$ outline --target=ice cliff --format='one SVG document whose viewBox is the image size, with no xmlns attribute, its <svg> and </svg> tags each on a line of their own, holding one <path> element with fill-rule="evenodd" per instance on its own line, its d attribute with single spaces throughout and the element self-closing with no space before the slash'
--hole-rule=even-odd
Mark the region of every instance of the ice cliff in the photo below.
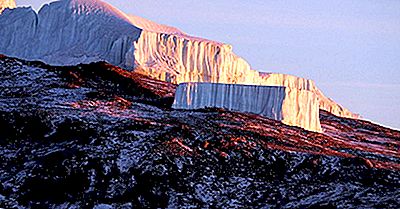
<svg viewBox="0 0 400 209">
<path fill-rule="evenodd" d="M 313 91 L 318 96 L 321 109 L 326 110 L 338 116 L 354 118 L 359 117 L 326 97 L 318 89 L 312 81 L 298 77 L 279 74 L 265 74 L 251 69 L 250 65 L 243 59 L 234 54 L 230 45 L 190 36 L 175 28 L 163 25 L 135 16 L 125 14 L 112 6 L 100 0 L 62 0 L 46 5 L 37 13 L 30 8 L 19 8 L 12 10 L 5 10 L 0 17 L 0 54 L 32 60 L 39 60 L 54 65 L 75 65 L 81 63 L 89 63 L 95 61 L 106 61 L 112 64 L 144 74 L 157 79 L 174 83 L 191 82 L 205 82 L 235 84 L 284 86 L 288 89 Z"/>
<path fill-rule="evenodd" d="M 287 87 L 231 84 L 205 83 L 183 83 L 179 85 L 175 95 L 175 100 L 173 106 L 176 109 L 197 109 L 209 107 L 214 107 L 243 112 L 253 113 L 265 116 L 272 119 L 279 120 L 288 125 L 301 127 L 311 131 L 322 132 L 319 117 L 319 104 L 317 95 L 313 92 L 305 90 L 295 90 Z"/>
<path fill-rule="evenodd" d="M 0 0 L 0 12 L 1 14 L 3 10 L 7 8 L 10 8 L 11 9 L 16 7 L 16 4 L 14 0 Z"/>
</svg>

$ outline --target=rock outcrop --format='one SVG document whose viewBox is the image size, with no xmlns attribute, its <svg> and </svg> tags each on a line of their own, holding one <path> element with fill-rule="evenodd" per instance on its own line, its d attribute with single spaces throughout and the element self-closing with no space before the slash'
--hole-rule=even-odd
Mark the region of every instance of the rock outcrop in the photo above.
<svg viewBox="0 0 400 209">
<path fill-rule="evenodd" d="M 100 0 L 62 0 L 46 5 L 37 13 L 30 8 L 18 8 L 0 15 L 0 53 L 29 60 L 39 60 L 54 65 L 74 65 L 99 61 L 106 61 L 112 64 L 141 73 L 156 79 L 173 83 L 192 82 L 204 82 L 236 84 L 285 86 L 289 88 L 313 91 L 319 97 L 321 109 L 328 111 L 338 116 L 354 118 L 359 117 L 323 95 L 310 80 L 279 74 L 265 74 L 251 69 L 250 65 L 243 59 L 234 54 L 230 45 L 190 36 L 175 28 L 155 23 L 136 16 L 127 15 L 110 5 Z"/>
<path fill-rule="evenodd" d="M 242 112 L 253 113 L 265 116 L 272 119 L 281 121 L 285 124 L 304 128 L 304 129 L 317 132 L 322 132 L 319 117 L 319 104 L 317 95 L 310 91 L 294 89 L 285 87 L 271 86 L 229 84 L 207 83 L 183 83 L 178 86 L 175 97 L 173 108 L 178 109 L 200 109 L 210 107 L 222 108 Z"/>
<path fill-rule="evenodd" d="M 9 8 L 11 9 L 16 7 L 16 5 L 15 0 L 0 0 L 0 15 L 4 9 Z"/>
</svg>

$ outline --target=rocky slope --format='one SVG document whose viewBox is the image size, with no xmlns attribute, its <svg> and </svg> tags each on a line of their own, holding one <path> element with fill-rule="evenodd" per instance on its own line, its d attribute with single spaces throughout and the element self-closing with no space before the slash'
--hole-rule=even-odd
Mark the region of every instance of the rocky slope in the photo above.
<svg viewBox="0 0 400 209">
<path fill-rule="evenodd" d="M 45 6 L 37 13 L 30 8 L 18 8 L 11 11 L 7 10 L 0 17 L 0 53 L 29 60 L 40 60 L 52 65 L 74 65 L 99 61 L 106 61 L 111 64 L 143 74 L 156 79 L 173 83 L 190 82 L 207 82 L 237 84 L 285 86 L 291 88 L 313 91 L 318 95 L 320 102 L 320 108 L 339 116 L 353 118 L 359 117 L 323 95 L 312 81 L 293 76 L 278 74 L 264 74 L 252 69 L 246 61 L 234 54 L 230 45 L 190 36 L 175 28 L 155 23 L 136 16 L 127 15 L 110 5 L 100 0 L 61 0 Z"/>
<path fill-rule="evenodd" d="M 319 103 L 317 95 L 310 91 L 305 90 L 293 89 L 281 86 L 268 86 L 248 85 L 230 84 L 208 83 L 183 83 L 178 86 L 176 91 L 174 103 L 172 107 L 175 109 L 187 109 L 192 110 L 199 109 L 203 109 L 207 107 L 222 108 L 235 111 L 258 114 L 272 119 L 281 121 L 285 124 L 300 127 L 311 131 L 320 132 L 322 131 L 319 118 Z"/>
<path fill-rule="evenodd" d="M 104 63 L 66 67 L 53 67 L 37 62 L 28 62 L 2 56 L 0 63 L 0 208 L 194 208 L 247 208 L 399 208 L 400 188 L 400 133 L 365 121 L 341 118 L 324 111 L 320 113 L 323 134 L 285 125 L 280 122 L 255 115 L 212 109 L 197 111 L 179 111 L 170 109 L 176 85 L 154 80 L 139 74 L 132 74 L 120 68 Z"/>
</svg>

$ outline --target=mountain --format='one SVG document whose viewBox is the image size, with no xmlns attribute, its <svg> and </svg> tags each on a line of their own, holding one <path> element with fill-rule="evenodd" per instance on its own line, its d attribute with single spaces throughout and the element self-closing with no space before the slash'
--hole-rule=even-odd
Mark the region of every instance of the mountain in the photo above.
<svg viewBox="0 0 400 209">
<path fill-rule="evenodd" d="M 313 81 L 293 76 L 273 73 L 261 73 L 252 69 L 246 61 L 233 53 L 232 46 L 214 41 L 190 36 L 175 28 L 155 23 L 136 16 L 125 14 L 114 7 L 100 0 L 61 0 L 43 6 L 38 13 L 30 8 L 19 8 L 4 11 L 0 17 L 0 53 L 29 60 L 39 60 L 49 64 L 67 66 L 102 61 L 149 76 L 156 79 L 173 83 L 192 82 L 204 82 L 276 86 L 284 86 L 289 89 L 297 89 L 311 91 L 317 95 L 321 109 L 342 117 L 357 118 L 359 117 L 327 97 L 318 89 Z"/>
<path fill-rule="evenodd" d="M 41 63 L 0 56 L 0 208 L 202 208 L 206 207 L 231 208 L 399 208 L 400 168 L 400 133 L 366 121 L 338 117 L 325 111 L 320 112 L 321 125 L 324 133 L 311 132 L 257 115 L 214 109 L 187 111 L 171 109 L 176 85 L 131 72 L 104 62 L 64 67 L 56 67 Z"/>
<path fill-rule="evenodd" d="M 400 208 L 400 132 L 364 120 L 325 96 L 311 80 L 275 73 L 261 73 L 251 69 L 247 62 L 233 53 L 230 45 L 190 36 L 178 29 L 126 14 L 100 0 L 61 0 L 43 6 L 38 13 L 30 8 L 14 8 L 13 1 L 0 1 L 2 8 L 11 8 L 0 11 L 0 45 L 0 58 L 0 208 L 91 208 L 95 209 L 128 208 Z"/>
</svg>

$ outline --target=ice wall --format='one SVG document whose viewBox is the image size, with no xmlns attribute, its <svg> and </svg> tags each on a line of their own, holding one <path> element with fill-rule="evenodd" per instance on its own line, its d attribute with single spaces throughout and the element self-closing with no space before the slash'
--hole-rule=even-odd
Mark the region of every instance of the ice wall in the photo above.
<svg viewBox="0 0 400 209">
<path fill-rule="evenodd" d="M 318 97 L 312 92 L 304 90 L 296 90 L 284 87 L 272 86 L 247 85 L 233 84 L 203 83 L 183 83 L 178 86 L 175 97 L 173 108 L 178 109 L 199 109 L 209 107 L 217 107 L 235 111 L 259 114 L 269 118 L 281 121 L 287 125 L 298 126 L 310 131 L 321 132 L 321 127 L 319 119 L 319 106 Z"/>
<path fill-rule="evenodd" d="M 163 25 L 135 16 L 127 15 L 110 5 L 100 0 L 62 0 L 46 5 L 37 13 L 30 8 L 19 8 L 12 10 L 5 10 L 0 16 L 0 54 L 31 60 L 39 60 L 54 65 L 74 65 L 99 61 L 106 61 L 112 64 L 144 74 L 157 79 L 174 83 L 191 82 L 211 82 L 216 83 L 285 86 L 290 89 L 311 91 L 318 95 L 321 109 L 326 110 L 338 116 L 356 118 L 357 116 L 323 95 L 315 86 L 314 82 L 298 77 L 279 74 L 267 74 L 252 70 L 247 62 L 233 53 L 232 46 L 218 42 L 190 36 L 173 27 Z"/>
<path fill-rule="evenodd" d="M 99 1 L 91 0 L 62 0 L 43 6 L 37 14 L 32 8 L 17 8 L 11 11 L 7 10 L 0 16 L 0 53 L 10 56 L 32 60 L 40 60 L 53 65 L 76 65 L 82 63 L 88 63 L 103 60 L 107 61 L 115 65 L 122 66 L 125 62 L 127 53 L 133 42 L 139 38 L 141 30 L 130 23 L 129 17 L 123 13 L 109 5 Z"/>
<path fill-rule="evenodd" d="M 156 33 L 147 31 L 143 31 L 139 39 L 135 44 L 135 51 L 136 71 L 154 78 L 174 83 L 195 82 L 209 82 L 214 83 L 237 84 L 274 86 L 284 86 L 296 90 L 305 90 L 314 92 L 319 98 L 321 104 L 320 108 L 339 116 L 353 118 L 358 118 L 359 116 L 353 113 L 322 94 L 313 81 L 289 75 L 273 73 L 261 73 L 251 69 L 249 64 L 243 59 L 234 54 L 230 45 L 223 44 L 207 40 L 190 37 L 186 35 L 180 36 L 173 34 Z"/>
<path fill-rule="evenodd" d="M 3 10 L 7 8 L 15 8 L 16 6 L 15 0 L 0 0 L 0 12 L 1 14 Z"/>
<path fill-rule="evenodd" d="M 141 72 L 158 79 L 166 80 L 174 83 L 189 82 L 212 82 L 225 83 L 246 82 L 245 73 L 251 71 L 248 63 L 239 57 L 232 53 L 231 46 L 203 39 L 188 37 L 190 36 L 180 36 L 169 34 L 165 34 L 143 31 L 140 38 L 135 44 L 136 51 L 134 56 Z"/>
</svg>

